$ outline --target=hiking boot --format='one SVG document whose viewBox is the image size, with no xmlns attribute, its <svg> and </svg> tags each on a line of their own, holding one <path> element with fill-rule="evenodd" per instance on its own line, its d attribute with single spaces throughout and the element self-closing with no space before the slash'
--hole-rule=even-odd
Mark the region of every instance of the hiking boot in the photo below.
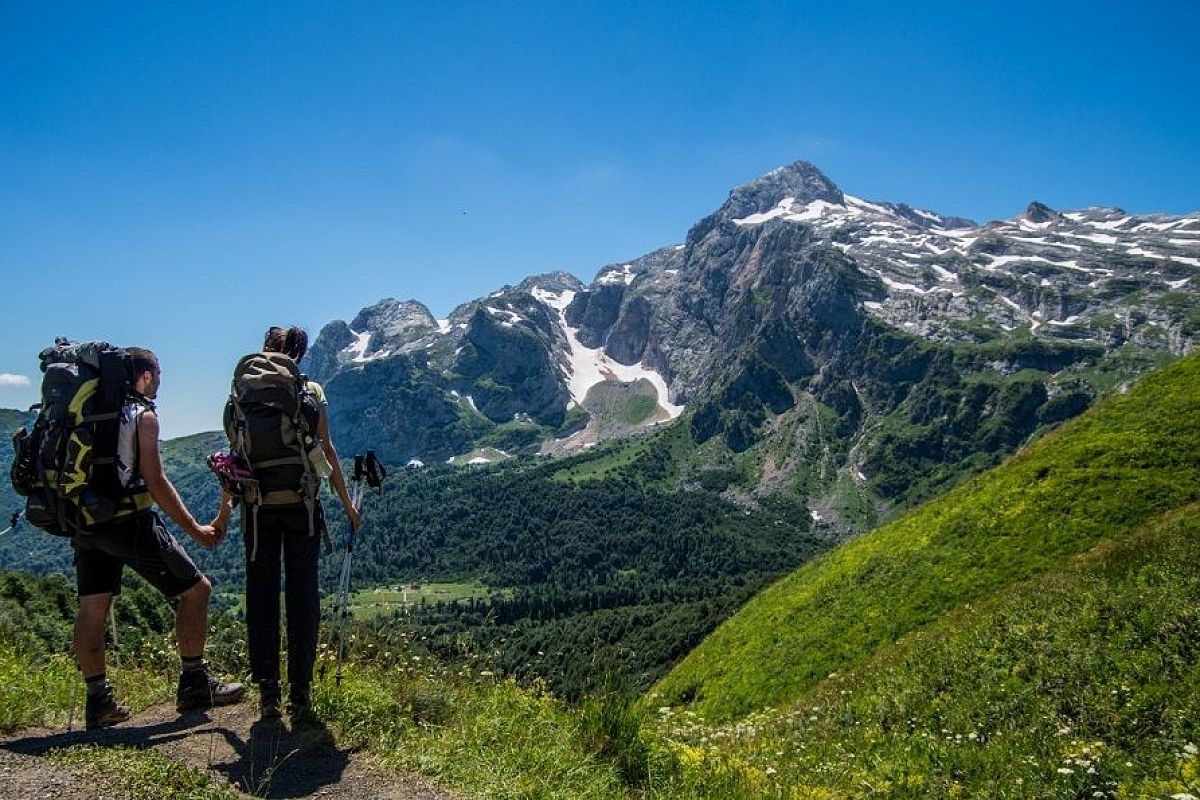
<svg viewBox="0 0 1200 800">
<path fill-rule="evenodd" d="M 203 668 L 181 673 L 177 694 L 177 711 L 181 713 L 191 710 L 201 710 L 213 707 L 233 704 L 240 701 L 245 691 L 244 685 L 240 683 L 225 683 L 213 676 L 205 663 Z"/>
<path fill-rule="evenodd" d="M 282 705 L 280 685 L 278 681 L 264 681 L 259 683 L 260 693 L 260 714 L 262 719 L 276 719 L 282 717 Z"/>
<path fill-rule="evenodd" d="M 294 685 L 289 688 L 288 711 L 289 716 L 295 720 L 299 719 L 301 720 L 306 719 L 312 714 L 311 709 L 311 701 L 310 688 L 307 686 L 298 686 Z"/>
<path fill-rule="evenodd" d="M 111 689 L 107 689 L 95 695 L 89 694 L 86 699 L 85 712 L 86 730 L 94 730 L 111 726 L 127 721 L 130 717 L 130 711 L 116 702 Z"/>
</svg>

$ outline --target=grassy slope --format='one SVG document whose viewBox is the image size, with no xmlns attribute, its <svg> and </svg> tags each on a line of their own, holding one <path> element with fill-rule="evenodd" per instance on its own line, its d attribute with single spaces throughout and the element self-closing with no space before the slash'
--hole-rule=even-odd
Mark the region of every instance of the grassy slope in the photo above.
<svg viewBox="0 0 1200 800">
<path fill-rule="evenodd" d="M 806 565 L 762 593 L 698 647 L 657 686 L 655 703 L 691 703 L 694 710 L 709 720 L 730 719 L 757 709 L 788 702 L 831 674 L 861 664 L 879 648 L 963 605 L 987 597 L 1003 587 L 1051 569 L 1063 556 L 1080 553 L 1166 511 L 1200 498 L 1200 357 L 1191 357 L 1145 379 L 1130 394 L 1112 397 L 1081 418 L 1048 435 L 992 473 L 967 482 L 941 498 Z"/>
<path fill-rule="evenodd" d="M 734 725 L 712 729 L 685 715 L 668 717 L 661 728 L 686 763 L 695 765 L 672 781 L 675 795 L 705 797 L 974 797 L 1011 798 L 1200 796 L 1200 503 L 1062 561 L 1059 568 L 1008 587 L 982 603 L 967 605 L 878 652 L 860 667 L 826 679 L 788 708 L 758 712 Z"/>
</svg>

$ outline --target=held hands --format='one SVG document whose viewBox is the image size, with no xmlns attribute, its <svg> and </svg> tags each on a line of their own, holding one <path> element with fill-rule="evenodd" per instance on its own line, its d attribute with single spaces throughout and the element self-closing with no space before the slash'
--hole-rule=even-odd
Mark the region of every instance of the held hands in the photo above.
<svg viewBox="0 0 1200 800">
<path fill-rule="evenodd" d="M 222 490 L 217 515 L 208 526 L 201 526 L 212 529 L 212 537 L 211 544 L 206 544 L 197 538 L 199 543 L 210 549 L 223 540 L 227 532 L 232 510 L 232 495 Z"/>
<path fill-rule="evenodd" d="M 206 549 L 211 549 L 215 547 L 223 537 L 224 532 L 218 533 L 216 529 L 213 525 L 201 525 L 197 524 L 194 529 L 189 531 L 189 535 L 199 544 Z"/>
</svg>

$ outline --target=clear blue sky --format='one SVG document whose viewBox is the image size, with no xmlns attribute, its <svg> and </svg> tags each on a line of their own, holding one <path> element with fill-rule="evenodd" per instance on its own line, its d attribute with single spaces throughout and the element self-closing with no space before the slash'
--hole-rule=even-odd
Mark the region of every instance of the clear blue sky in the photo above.
<svg viewBox="0 0 1200 800">
<path fill-rule="evenodd" d="M 982 220 L 1016 215 L 1034 198 L 1063 209 L 1106 203 L 1138 212 L 1190 213 L 1200 205 L 1200 2 L 806 3 L 609 2 L 349 3 L 71 3 L 0 0 L 0 256 L 6 312 L 0 320 L 0 373 L 33 378 L 31 386 L 0 386 L 0 406 L 26 406 L 36 395 L 36 352 L 59 334 L 156 348 L 165 366 L 160 406 L 165 436 L 216 428 L 231 366 L 273 322 L 319 328 L 385 296 L 420 299 L 441 317 L 458 304 L 534 273 L 563 268 L 589 281 L 601 266 L 677 242 L 735 186 L 796 158 L 813 161 L 847 192 L 870 199 L 899 201 Z"/>
</svg>

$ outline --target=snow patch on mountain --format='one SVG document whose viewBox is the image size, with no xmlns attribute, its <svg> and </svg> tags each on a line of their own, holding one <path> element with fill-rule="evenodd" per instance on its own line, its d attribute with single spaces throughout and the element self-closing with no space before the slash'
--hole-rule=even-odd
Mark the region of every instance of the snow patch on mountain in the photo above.
<svg viewBox="0 0 1200 800">
<path fill-rule="evenodd" d="M 477 413 L 481 413 L 478 408 L 472 395 L 463 395 L 456 390 L 452 389 L 449 393 L 454 397 L 463 400 L 468 404 L 471 409 Z"/>
<path fill-rule="evenodd" d="M 600 275 L 596 280 L 596 284 L 610 284 L 623 283 L 627 285 L 631 284 L 636 276 L 630 264 L 626 264 L 618 268 L 609 270 Z"/>
<path fill-rule="evenodd" d="M 601 348 L 589 348 L 583 345 L 565 319 L 565 310 L 575 296 L 575 291 L 567 290 L 558 293 L 534 286 L 532 293 L 534 297 L 555 311 L 562 331 L 568 343 L 564 373 L 574 405 L 581 405 L 591 387 L 608 380 L 613 380 L 628 383 L 644 379 L 653 385 L 658 395 L 658 402 L 672 420 L 684 412 L 684 406 L 674 405 L 669 400 L 669 392 L 666 382 L 659 373 L 639 363 L 631 365 L 621 364 L 609 358 Z"/>
<path fill-rule="evenodd" d="M 356 332 L 351 329 L 351 333 L 355 335 L 356 340 L 345 348 L 343 352 L 352 363 L 365 363 L 389 356 L 390 351 L 385 350 L 368 355 L 367 351 L 372 335 L 372 331 Z"/>
<path fill-rule="evenodd" d="M 525 321 L 525 318 L 519 314 L 508 309 L 503 309 L 490 306 L 483 306 L 483 309 L 490 315 L 499 318 L 499 324 L 503 327 L 510 328 L 521 322 Z"/>
<path fill-rule="evenodd" d="M 797 208 L 795 198 L 789 197 L 783 200 L 774 208 L 767 212 L 754 214 L 733 220 L 736 225 L 747 226 L 758 225 L 776 218 L 782 218 L 789 221 L 810 221 L 842 211 L 847 214 L 854 213 L 851 209 L 818 199 Z"/>
<path fill-rule="evenodd" d="M 346 347 L 345 351 L 350 359 L 357 362 L 364 360 L 365 353 L 370 341 L 371 335 L 371 331 L 359 332 L 352 331 L 350 332 L 355 335 L 356 341 Z"/>
</svg>

